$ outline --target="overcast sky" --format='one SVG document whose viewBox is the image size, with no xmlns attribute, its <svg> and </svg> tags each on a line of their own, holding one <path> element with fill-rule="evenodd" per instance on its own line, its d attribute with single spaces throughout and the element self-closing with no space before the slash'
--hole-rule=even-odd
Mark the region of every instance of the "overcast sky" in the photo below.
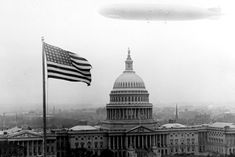
<svg viewBox="0 0 235 157">
<path fill-rule="evenodd" d="M 175 0 L 174 3 L 210 8 L 217 7 L 221 8 L 222 16 L 217 19 L 207 19 L 187 21 L 146 21 L 120 20 L 107 18 L 99 14 L 100 7 L 118 2 L 113 0 L 88 0 L 84 1 L 74 0 L 2 0 L 0 4 L 0 18 L 1 22 L 0 29 L 0 76 L 0 100 L 1 110 L 25 110 L 30 107 L 40 107 L 42 100 L 42 53 L 41 36 L 44 36 L 47 43 L 72 51 L 89 60 L 93 67 L 92 72 L 92 82 L 90 88 L 83 83 L 70 82 L 52 79 L 48 80 L 48 97 L 49 107 L 56 106 L 66 108 L 78 107 L 105 106 L 109 101 L 109 94 L 112 89 L 114 81 L 123 71 L 128 47 L 130 47 L 135 71 L 144 80 L 146 87 L 150 94 L 150 100 L 153 104 L 191 102 L 213 102 L 218 103 L 235 102 L 235 26 L 235 13 L 233 0 L 220 1 L 216 0 Z M 127 3 L 151 3 L 159 1 L 132 0 Z M 160 1 L 168 4 L 173 1 Z M 128 2 L 124 0 L 118 3 L 126 3 Z"/>
</svg>

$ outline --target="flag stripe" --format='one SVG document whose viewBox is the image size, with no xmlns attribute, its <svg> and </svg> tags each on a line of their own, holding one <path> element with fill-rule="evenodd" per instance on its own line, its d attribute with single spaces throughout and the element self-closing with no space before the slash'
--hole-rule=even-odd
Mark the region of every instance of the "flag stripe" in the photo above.
<svg viewBox="0 0 235 157">
<path fill-rule="evenodd" d="M 89 67 L 91 67 L 91 65 L 85 61 L 81 60 L 78 60 L 72 57 L 71 56 L 71 61 L 85 65 Z"/>
<path fill-rule="evenodd" d="M 67 71 L 59 69 L 52 67 L 48 67 L 48 72 L 53 72 L 51 71 L 55 72 L 62 73 L 69 75 L 74 75 L 78 77 L 82 77 L 86 78 L 91 79 L 91 75 L 89 76 L 85 76 L 73 71 L 71 71 L 65 70 Z"/>
<path fill-rule="evenodd" d="M 80 69 L 82 68 L 79 69 L 78 67 L 65 65 L 52 62 L 48 62 L 50 61 L 46 62 L 50 65 L 64 68 L 70 69 L 74 69 L 78 70 L 83 73 L 86 74 L 90 74 L 90 69 Z"/>
<path fill-rule="evenodd" d="M 78 82 L 84 82 L 88 84 L 89 86 L 90 82 L 90 81 L 80 79 L 72 77 L 73 78 L 69 77 L 65 77 L 64 75 L 58 75 L 54 74 L 52 75 L 48 75 L 49 78 L 61 79 L 69 81 Z"/>
<path fill-rule="evenodd" d="M 86 67 L 87 65 L 87 69 L 88 68 L 92 66 L 88 63 L 83 63 L 78 60 L 77 60 L 73 58 L 71 58 L 71 60 L 72 62 L 77 64 L 77 65 Z"/>
<path fill-rule="evenodd" d="M 78 63 L 72 62 L 73 66 L 77 69 L 83 71 L 90 71 L 91 67 L 87 67 L 78 65 L 76 64 Z"/>
<path fill-rule="evenodd" d="M 55 74 L 59 74 L 72 77 L 76 78 L 80 78 L 86 80 L 91 81 L 91 78 L 82 76 L 77 74 L 69 73 L 64 71 L 60 71 L 51 69 L 48 69 L 48 75 L 51 75 L 55 73 Z"/>
<path fill-rule="evenodd" d="M 69 52 L 71 56 L 75 58 L 75 59 L 82 60 L 88 62 L 86 59 L 75 54 L 76 53 Z"/>
<path fill-rule="evenodd" d="M 52 68 L 60 70 L 69 71 L 76 73 L 78 73 L 84 76 L 86 76 L 90 77 L 91 76 L 90 72 L 86 71 L 82 71 L 77 69 L 74 67 L 70 68 L 63 66 L 52 64 L 49 63 L 47 64 L 48 68 Z"/>
</svg>

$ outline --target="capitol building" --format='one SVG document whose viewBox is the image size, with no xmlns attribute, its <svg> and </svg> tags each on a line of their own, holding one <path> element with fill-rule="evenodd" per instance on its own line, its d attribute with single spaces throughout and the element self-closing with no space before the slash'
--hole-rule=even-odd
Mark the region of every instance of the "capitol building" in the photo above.
<svg viewBox="0 0 235 157">
<path fill-rule="evenodd" d="M 103 123 L 102 128 L 110 130 L 114 130 L 123 131 L 129 130 L 137 126 L 141 125 L 152 129 L 156 128 L 157 124 L 153 119 L 152 113 L 153 105 L 149 101 L 149 94 L 145 87 L 144 81 L 137 75 L 133 69 L 133 62 L 130 55 L 130 50 L 128 50 L 128 54 L 127 58 L 125 62 L 125 69 L 123 73 L 118 77 L 114 83 L 113 89 L 110 94 L 110 103 L 106 105 L 107 115 L 107 119 Z"/>
<path fill-rule="evenodd" d="M 235 153 L 235 125 L 231 123 L 217 123 L 192 126 L 187 126 L 176 123 L 171 123 L 160 126 L 158 124 L 153 118 L 153 106 L 149 101 L 149 94 L 141 77 L 136 74 L 133 67 L 133 60 L 131 59 L 130 50 L 128 50 L 128 54 L 125 63 L 125 68 L 123 72 L 115 81 L 112 89 L 110 93 L 110 100 L 106 107 L 106 119 L 102 122 L 100 126 L 75 126 L 69 129 L 64 129 L 49 131 L 47 137 L 48 142 L 47 149 L 47 153 L 48 157 L 75 157 L 77 149 L 85 149 L 91 152 L 96 156 L 102 156 L 102 152 L 111 152 L 113 157 L 155 157 L 172 156 L 177 154 L 196 155 L 203 155 L 214 154 L 227 155 Z M 20 156 L 32 157 L 41 156 L 42 154 L 42 133 L 26 130 L 20 130 L 11 132 L 7 131 L 0 135 L 0 142 L 8 142 L 11 144 L 18 146 L 24 150 Z M 0 150 L 0 152 L 5 150 Z"/>
</svg>

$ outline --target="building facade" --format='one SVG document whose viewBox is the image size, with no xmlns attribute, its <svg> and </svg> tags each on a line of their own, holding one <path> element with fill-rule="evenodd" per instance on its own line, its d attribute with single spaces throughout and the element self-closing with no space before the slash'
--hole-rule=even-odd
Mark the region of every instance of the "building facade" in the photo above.
<svg viewBox="0 0 235 157">
<path fill-rule="evenodd" d="M 183 153 L 190 154 L 198 154 L 198 134 L 196 128 L 179 127 L 176 125 L 171 126 L 167 125 L 159 127 L 157 123 L 153 118 L 153 106 L 149 101 L 149 94 L 145 87 L 144 81 L 137 75 L 133 69 L 133 60 L 131 59 L 130 50 L 128 50 L 128 54 L 125 63 L 125 69 L 121 75 L 115 80 L 113 87 L 110 93 L 110 102 L 106 105 L 107 115 L 105 120 L 98 129 L 89 130 L 78 128 L 69 132 L 70 136 L 71 147 L 73 148 L 86 147 L 96 154 L 100 155 L 103 150 L 108 149 L 112 151 L 115 157 L 158 156 L 171 155 Z M 100 141 L 95 141 L 94 138 L 100 138 Z M 97 142 L 102 144 L 98 145 Z"/>
<path fill-rule="evenodd" d="M 0 145 L 1 143 L 0 151 L 0 155 L 1 157 L 8 156 L 30 157 L 37 157 L 42 156 L 43 152 L 43 141 L 42 134 L 31 130 L 20 130 L 13 132 L 9 133 L 5 132 L 1 137 L 0 135 Z M 48 133 L 47 136 L 47 149 L 46 147 L 48 157 L 56 157 L 57 148 L 56 145 L 56 137 L 54 134 Z"/>
<path fill-rule="evenodd" d="M 47 153 L 48 157 L 71 157 L 76 156 L 77 150 L 86 149 L 94 155 L 99 156 L 106 150 L 111 151 L 115 157 L 125 157 L 162 156 L 180 154 L 188 154 L 201 155 L 216 154 L 227 155 L 235 153 L 235 125 L 228 123 L 216 123 L 208 125 L 192 126 L 186 126 L 176 123 L 167 124 L 159 126 L 153 118 L 153 106 L 149 101 L 149 94 L 145 87 L 144 81 L 137 75 L 133 69 L 133 62 L 130 53 L 128 49 L 128 55 L 125 64 L 125 70 L 116 80 L 110 93 L 110 101 L 106 106 L 107 113 L 105 122 L 104 120 L 100 126 L 76 126 L 72 128 L 50 131 L 47 136 Z M 12 132 L 4 132 L 0 137 L 1 146 L 8 145 L 21 151 L 21 153 L 12 156 L 29 157 L 35 157 L 42 156 L 42 133 L 30 130 L 17 130 Z M 0 157 L 3 157 L 8 151 L 4 149 L 0 149 Z"/>
</svg>

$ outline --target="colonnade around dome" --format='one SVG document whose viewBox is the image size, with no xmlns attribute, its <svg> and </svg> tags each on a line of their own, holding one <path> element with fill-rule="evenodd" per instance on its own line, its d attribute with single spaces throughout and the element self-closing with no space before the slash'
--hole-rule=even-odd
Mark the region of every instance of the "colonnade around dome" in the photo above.
<svg viewBox="0 0 235 157">
<path fill-rule="evenodd" d="M 107 120 L 141 120 L 152 119 L 152 108 L 150 107 L 145 107 L 147 108 L 140 107 L 142 108 L 122 108 L 116 109 L 118 108 L 111 109 L 113 108 L 107 108 Z"/>
</svg>

